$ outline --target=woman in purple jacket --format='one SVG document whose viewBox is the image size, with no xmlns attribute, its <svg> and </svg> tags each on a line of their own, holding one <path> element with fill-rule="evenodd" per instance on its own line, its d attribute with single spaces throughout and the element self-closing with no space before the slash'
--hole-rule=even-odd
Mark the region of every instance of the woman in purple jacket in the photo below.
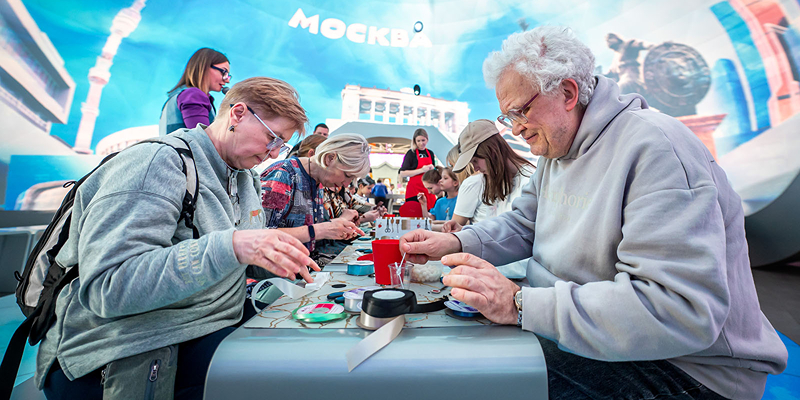
<svg viewBox="0 0 800 400">
<path fill-rule="evenodd" d="M 187 128 L 192 129 L 199 124 L 208 125 L 214 121 L 216 113 L 212 97 L 209 93 L 213 91 L 220 92 L 231 79 L 229 61 L 226 56 L 215 50 L 208 48 L 201 48 L 195 52 L 189 60 L 179 81 L 168 93 L 169 97 L 163 107 L 159 125 L 159 135 L 164 136 L 178 129 Z"/>
</svg>

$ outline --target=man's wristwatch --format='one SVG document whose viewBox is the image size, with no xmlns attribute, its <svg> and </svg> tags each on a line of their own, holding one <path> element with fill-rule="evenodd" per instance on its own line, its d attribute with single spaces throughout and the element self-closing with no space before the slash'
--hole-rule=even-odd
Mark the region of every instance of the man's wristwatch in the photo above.
<svg viewBox="0 0 800 400">
<path fill-rule="evenodd" d="M 522 320 L 523 316 L 522 309 L 523 305 L 522 300 L 522 291 L 521 289 L 515 293 L 514 298 L 515 305 L 518 311 L 518 326 L 522 326 Z"/>
</svg>

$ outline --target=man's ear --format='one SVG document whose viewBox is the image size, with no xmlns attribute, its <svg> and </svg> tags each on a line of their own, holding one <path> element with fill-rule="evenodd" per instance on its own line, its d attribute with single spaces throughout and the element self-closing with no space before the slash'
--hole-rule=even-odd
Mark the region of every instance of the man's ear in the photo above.
<svg viewBox="0 0 800 400">
<path fill-rule="evenodd" d="M 577 106 L 580 94 L 578 85 L 575 80 L 570 78 L 571 79 L 565 79 L 561 84 L 561 89 L 565 97 L 565 102 L 564 104 L 566 111 L 571 111 Z"/>
</svg>

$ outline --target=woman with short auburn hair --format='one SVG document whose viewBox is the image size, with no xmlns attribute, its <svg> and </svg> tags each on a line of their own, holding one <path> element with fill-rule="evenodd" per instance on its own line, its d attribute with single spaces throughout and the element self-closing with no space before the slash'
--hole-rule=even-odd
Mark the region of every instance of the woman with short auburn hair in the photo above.
<svg viewBox="0 0 800 400">
<path fill-rule="evenodd" d="M 223 101 L 221 112 L 211 124 L 180 129 L 156 142 L 141 143 L 127 148 L 97 168 L 76 191 L 69 237 L 55 259 L 62 266 L 77 266 L 80 261 L 79 276 L 57 295 L 56 321 L 39 345 L 35 381 L 48 398 L 145 398 L 148 392 L 167 398 L 202 398 L 206 375 L 214 350 L 226 336 L 256 313 L 246 300 L 245 272 L 248 265 L 294 280 L 298 275 L 312 283 L 309 268 L 320 270 L 300 240 L 276 229 L 266 229 L 256 173 L 252 168 L 269 158 L 278 158 L 296 131 L 302 133 L 307 120 L 294 89 L 284 81 L 257 77 L 235 84 Z M 185 210 L 187 192 L 194 195 L 194 213 Z M 196 172 L 196 191 L 187 187 L 187 174 Z"/>
</svg>

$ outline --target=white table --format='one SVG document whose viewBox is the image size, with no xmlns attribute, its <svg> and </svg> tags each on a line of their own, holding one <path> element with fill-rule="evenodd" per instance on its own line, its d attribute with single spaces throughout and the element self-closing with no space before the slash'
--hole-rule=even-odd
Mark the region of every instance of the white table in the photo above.
<svg viewBox="0 0 800 400">
<path fill-rule="evenodd" d="M 339 399 L 373 397 L 389 400 L 428 399 L 547 399 L 547 378 L 545 361 L 537 337 L 517 327 L 493 325 L 487 320 L 463 321 L 444 315 L 444 311 L 425 314 L 410 314 L 406 316 L 406 326 L 396 339 L 349 373 L 346 358 L 347 351 L 372 332 L 357 328 L 354 315 L 343 320 L 321 324 L 301 323 L 292 319 L 290 314 L 297 306 L 325 300 L 328 293 L 352 289 L 375 284 L 370 278 L 349 276 L 331 264 L 332 280 L 321 289 L 301 299 L 294 300 L 282 297 L 226 338 L 217 349 L 211 363 L 206 383 L 205 399 L 266 398 Z M 411 284 L 421 303 L 446 293 L 435 295 L 428 292 L 441 284 Z M 346 288 L 332 288 L 331 283 L 346 283 Z"/>
</svg>

